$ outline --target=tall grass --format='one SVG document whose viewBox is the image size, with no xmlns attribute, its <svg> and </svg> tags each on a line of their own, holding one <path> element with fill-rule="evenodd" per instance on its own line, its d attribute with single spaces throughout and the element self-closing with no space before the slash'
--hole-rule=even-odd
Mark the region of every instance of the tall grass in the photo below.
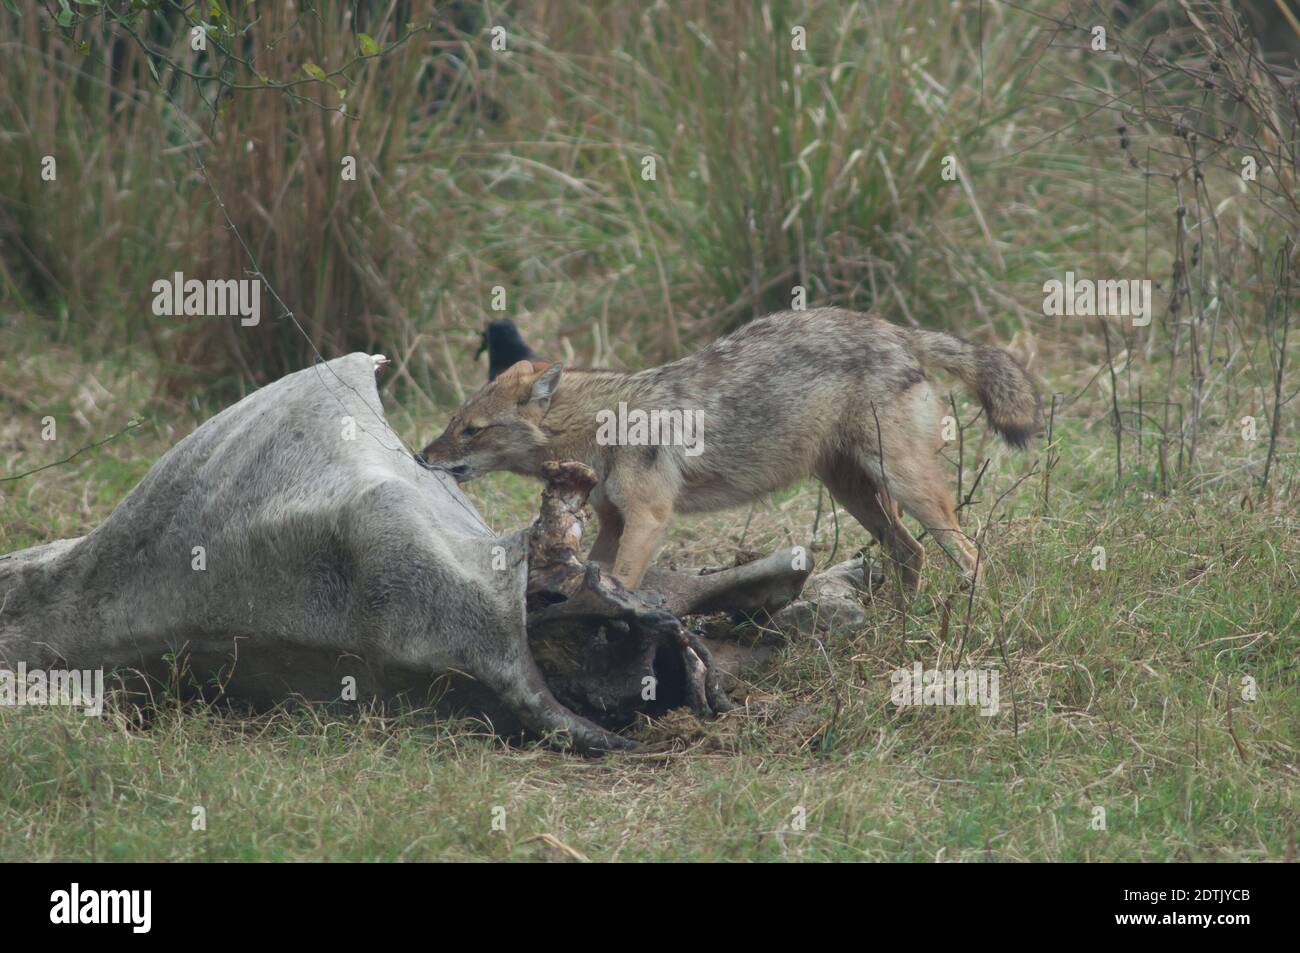
<svg viewBox="0 0 1300 953">
<path fill-rule="evenodd" d="M 0 313 L 38 319 L 41 333 L 96 347 L 152 348 L 178 393 L 223 396 L 324 356 L 362 347 L 396 356 L 399 385 L 422 407 L 461 397 L 479 377 L 466 360 L 496 301 L 555 357 L 635 367 L 670 358 L 758 314 L 792 305 L 799 287 L 807 303 L 881 308 L 892 318 L 1007 342 L 1032 365 L 1083 366 L 1065 385 L 1108 388 L 1118 477 L 1144 438 L 1163 486 L 1192 459 L 1212 395 L 1228 396 L 1223 412 L 1278 418 L 1277 355 L 1291 293 L 1279 295 L 1293 258 L 1279 243 L 1298 229 L 1294 195 L 1295 87 L 1290 73 L 1266 62 L 1230 7 L 1206 0 L 1107 19 L 1091 6 L 924 1 L 895 4 L 817 0 L 453 4 L 313 0 L 300 4 L 219 4 L 206 53 L 190 48 L 195 6 L 163 3 L 128 28 L 101 14 L 58 27 L 56 6 L 0 12 L 0 160 L 19 174 L 0 179 Z M 1042 283 L 1067 271 L 1160 280 L 1158 335 L 1113 325 L 1042 320 Z M 275 292 L 257 329 L 229 320 L 156 318 L 148 309 L 150 283 L 177 270 L 194 277 L 242 277 L 255 270 Z M 1267 154 L 1267 181 L 1249 187 L 1232 168 L 1244 148 Z M 1139 358 L 1163 366 L 1159 386 L 1133 373 Z M 58 181 L 40 179 L 42 155 L 59 159 Z M 1108 49 L 1090 48 L 1095 25 L 1108 26 Z M 356 181 L 343 178 L 345 158 L 356 159 Z M 1199 130 L 1201 153 L 1190 151 L 1187 130 Z"/>
<path fill-rule="evenodd" d="M 994 150 L 992 129 L 1039 102 L 1024 86 L 1042 30 L 1032 17 L 1017 30 L 990 13 L 982 58 L 978 6 L 932 2 L 895 5 L 688 2 L 671 5 L 598 4 L 584 12 L 565 6 L 547 8 L 516 41 L 519 52 L 510 63 L 527 82 L 495 77 L 513 89 L 486 141 L 452 142 L 433 159 L 447 165 L 455 218 L 478 214 L 480 225 L 459 257 L 466 261 L 468 294 L 453 275 L 458 327 L 477 323 L 475 287 L 498 280 L 511 287 L 539 335 L 582 337 L 597 359 L 638 363 L 675 356 L 687 344 L 717 335 L 756 315 L 791 306 L 796 285 L 805 289 L 806 302 L 868 306 L 914 300 L 914 311 L 931 322 L 932 285 L 917 266 L 937 250 L 981 246 L 949 257 L 987 269 L 1005 264 L 987 228 L 973 177 Z M 951 156 L 967 181 L 943 179 L 943 159 Z M 795 49 L 797 27 L 807 49 Z"/>
<path fill-rule="evenodd" d="M 427 46 L 412 41 L 411 30 L 429 24 L 433 3 L 320 4 L 307 14 L 291 4 L 234 5 L 220 17 L 197 21 L 192 6 L 164 7 L 137 23 L 119 24 L 104 16 L 61 31 L 37 11 L 0 12 L 8 39 L 0 86 L 4 128 L 0 159 L 19 172 L 0 193 L 0 229 L 6 237 L 5 298 L 44 317 L 66 316 L 79 327 L 80 340 L 136 345 L 147 341 L 191 387 L 210 387 L 238 376 L 256 382 L 302 365 L 319 349 L 333 353 L 382 341 L 384 321 L 410 319 L 404 301 L 429 251 L 409 230 L 415 181 L 397 166 L 414 137 L 427 143 L 454 114 L 455 88 Z M 149 309 L 152 282 L 178 271 L 197 278 L 261 276 L 285 305 L 266 295 L 262 325 L 237 331 L 237 323 L 157 318 Z M 60 163 L 54 183 L 41 179 L 41 158 L 49 154 Z M 207 49 L 193 49 L 191 28 L 208 22 Z M 366 34 L 383 52 L 362 57 L 360 35 Z M 355 163 L 355 179 L 345 174 L 345 163 Z M 285 317 L 292 311 L 306 336 Z"/>
<path fill-rule="evenodd" d="M 149 75 L 138 54 L 122 46 L 115 65 L 103 56 L 83 56 L 74 44 L 57 39 L 30 6 L 22 17 L 0 10 L 0 159 L 6 172 L 0 179 L 0 280 L 7 307 L 50 320 L 49 333 L 85 339 L 100 329 L 120 335 L 128 325 L 148 327 L 131 308 L 145 299 L 130 284 L 156 268 L 184 217 L 179 180 L 184 172 L 159 135 L 167 106 L 151 92 Z"/>
<path fill-rule="evenodd" d="M 131 35 L 104 17 L 63 32 L 38 10 L 1 14 L 12 54 L 0 68 L 4 161 L 22 173 L 0 186 L 6 299 L 50 317 L 66 311 L 93 337 L 90 314 L 106 317 L 116 339 L 146 340 L 202 387 L 234 376 L 259 381 L 312 358 L 309 346 L 269 299 L 265 327 L 246 332 L 231 323 L 184 327 L 148 313 L 148 285 L 176 270 L 202 277 L 237 277 L 257 266 L 323 353 L 398 342 L 425 384 L 454 378 L 443 352 L 426 346 L 430 330 L 469 332 L 482 322 L 493 286 L 506 288 L 511 312 L 541 315 L 539 330 L 579 338 L 602 358 L 666 357 L 759 313 L 790 305 L 794 285 L 805 287 L 810 301 L 866 306 L 882 300 L 926 299 L 927 283 L 915 280 L 915 246 L 937 240 L 926 219 L 946 206 L 973 222 L 980 213 L 976 189 L 941 179 L 941 160 L 951 155 L 970 181 L 995 124 L 1033 104 L 1023 87 L 1041 28 L 1005 29 L 999 12 L 981 24 L 977 6 L 934 1 L 899 5 L 779 2 L 716 4 L 690 0 L 682 4 L 507 5 L 496 10 L 388 3 L 230 4 L 207 52 L 190 49 L 191 8 L 162 8 Z M 58 194 L 36 174 L 43 154 L 64 156 Z M 363 31 L 389 51 L 332 75 L 355 59 Z M 329 76 L 288 90 L 242 88 L 302 79 L 309 63 Z M 490 48 L 493 25 L 506 27 L 506 51 Z M 359 163 L 356 183 L 340 175 L 345 155 Z M 428 24 L 431 31 L 401 43 L 409 26 Z M 202 179 L 200 159 L 222 206 Z"/>
</svg>

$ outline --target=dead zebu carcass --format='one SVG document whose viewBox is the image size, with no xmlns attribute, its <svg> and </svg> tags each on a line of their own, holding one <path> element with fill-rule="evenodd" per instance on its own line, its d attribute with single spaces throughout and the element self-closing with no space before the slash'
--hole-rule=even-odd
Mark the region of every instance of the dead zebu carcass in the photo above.
<svg viewBox="0 0 1300 953">
<path fill-rule="evenodd" d="M 518 726 L 588 751 L 627 748 L 631 743 L 609 729 L 625 723 L 634 711 L 686 701 L 702 712 L 727 708 L 703 642 L 682 627 L 676 615 L 703 607 L 774 608 L 797 594 L 807 571 L 789 569 L 785 556 L 706 577 L 658 575 L 663 594 L 630 592 L 575 556 L 588 480 L 570 465 L 557 465 L 536 526 L 497 536 L 449 477 L 422 467 L 387 424 L 374 380 L 383 359 L 357 353 L 290 374 L 216 415 L 166 453 L 102 525 L 85 537 L 39 546 L 0 558 L 0 666 L 119 668 L 184 682 L 201 692 L 270 705 L 291 696 L 337 700 L 354 685 L 357 699 L 403 696 L 484 712 L 501 727 Z M 530 649 L 529 627 L 548 670 L 544 678 Z"/>
</svg>

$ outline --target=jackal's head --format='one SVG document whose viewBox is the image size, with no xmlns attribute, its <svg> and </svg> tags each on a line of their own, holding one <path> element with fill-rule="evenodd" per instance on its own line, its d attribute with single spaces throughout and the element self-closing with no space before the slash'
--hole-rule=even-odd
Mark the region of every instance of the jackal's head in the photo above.
<svg viewBox="0 0 1300 953">
<path fill-rule="evenodd" d="M 420 453 L 429 467 L 446 470 L 460 483 L 492 471 L 504 470 L 526 474 L 536 473 L 543 461 L 541 451 L 548 441 L 540 426 L 559 383 L 562 371 L 562 365 L 520 361 L 496 377 L 459 408 L 442 434 Z"/>
</svg>

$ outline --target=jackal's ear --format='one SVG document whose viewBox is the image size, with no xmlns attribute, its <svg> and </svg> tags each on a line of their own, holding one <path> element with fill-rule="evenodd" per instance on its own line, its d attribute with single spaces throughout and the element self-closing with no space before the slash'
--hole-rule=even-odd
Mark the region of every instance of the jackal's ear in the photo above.
<svg viewBox="0 0 1300 953">
<path fill-rule="evenodd" d="M 527 402 L 532 406 L 536 407 L 544 414 L 549 407 L 550 400 L 558 387 L 563 370 L 563 365 L 558 364 L 532 364 L 534 368 L 541 369 L 533 381 Z"/>
<path fill-rule="evenodd" d="M 518 379 L 523 379 L 531 376 L 536 372 L 532 362 L 525 360 L 521 360 L 512 365 L 506 370 L 499 374 L 497 378 L 512 381 Z"/>
</svg>

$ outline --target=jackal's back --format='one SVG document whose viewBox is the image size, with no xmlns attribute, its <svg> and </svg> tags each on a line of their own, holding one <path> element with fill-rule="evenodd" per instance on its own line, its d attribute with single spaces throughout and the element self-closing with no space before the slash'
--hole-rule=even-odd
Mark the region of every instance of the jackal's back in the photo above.
<svg viewBox="0 0 1300 953">
<path fill-rule="evenodd" d="M 1011 444 L 1021 446 L 1041 429 L 1041 405 L 1036 388 L 1020 364 L 1003 348 L 974 343 L 944 332 L 901 328 L 875 315 L 825 307 L 802 312 L 781 312 L 752 322 L 689 357 L 629 376 L 628 385 L 658 406 L 695 408 L 702 412 L 713 453 L 702 454 L 694 469 L 752 467 L 758 482 L 779 484 L 790 468 L 768 462 L 772 456 L 812 466 L 829 445 L 844 439 L 846 416 L 860 425 L 849 429 L 860 434 L 862 421 L 894 405 L 904 394 L 927 379 L 927 369 L 944 369 L 969 385 L 986 409 L 992 426 Z"/>
</svg>

